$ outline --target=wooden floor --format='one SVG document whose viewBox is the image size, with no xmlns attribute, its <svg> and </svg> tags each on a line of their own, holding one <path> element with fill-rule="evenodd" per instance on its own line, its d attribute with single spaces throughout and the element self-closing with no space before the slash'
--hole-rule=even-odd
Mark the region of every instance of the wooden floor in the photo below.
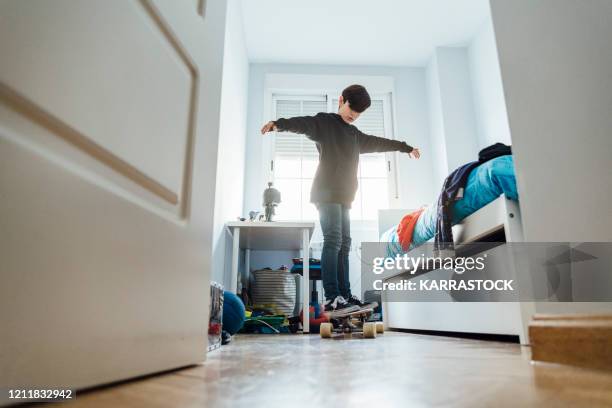
<svg viewBox="0 0 612 408">
<path fill-rule="evenodd" d="M 327 407 L 331 406 L 378 407 L 416 407 L 447 406 L 482 407 L 499 406 L 539 406 L 554 407 L 612 406 L 612 374 L 543 363 L 530 363 L 529 348 L 507 343 L 388 332 L 376 339 L 321 340 L 318 335 L 245 335 L 236 337 L 231 344 L 210 353 L 207 361 L 202 365 L 80 394 L 70 407 L 277 407 Z"/>
</svg>

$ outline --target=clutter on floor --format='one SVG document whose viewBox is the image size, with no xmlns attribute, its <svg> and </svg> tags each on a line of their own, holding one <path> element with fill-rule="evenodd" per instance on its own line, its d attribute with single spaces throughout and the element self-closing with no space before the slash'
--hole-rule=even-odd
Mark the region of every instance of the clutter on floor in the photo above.
<svg viewBox="0 0 612 408">
<path fill-rule="evenodd" d="M 328 317 L 322 313 L 323 311 L 323 306 L 317 302 L 311 302 L 309 307 L 310 313 L 310 320 L 309 318 L 310 326 L 310 333 L 319 333 L 321 324 L 329 321 Z M 300 313 L 299 318 L 300 324 L 303 320 L 303 309 Z"/>
<path fill-rule="evenodd" d="M 298 280 L 303 271 L 303 258 L 294 258 L 291 269 L 283 265 L 275 269 L 265 268 L 251 272 L 251 281 L 247 288 L 243 288 L 240 296 L 228 291 L 223 291 L 221 285 L 215 283 L 211 284 L 211 321 L 209 327 L 209 350 L 230 342 L 233 335 L 237 333 L 266 334 L 296 333 L 301 329 L 303 321 L 303 311 L 300 307 Z M 319 333 L 321 325 L 329 322 L 328 316 L 323 313 L 324 309 L 319 300 L 316 281 L 321 280 L 321 263 L 319 259 L 310 258 L 310 278 L 311 292 L 309 321 L 311 333 Z M 364 298 L 368 303 L 375 302 L 381 304 L 380 291 L 366 291 Z M 382 321 L 382 311 L 379 306 L 369 320 Z"/>
<path fill-rule="evenodd" d="M 290 317 L 295 315 L 297 298 L 297 289 L 296 278 L 286 267 L 274 270 L 269 268 L 253 271 L 251 275 L 253 280 L 250 285 L 252 302 L 256 305 L 271 304 L 275 305 L 280 314 Z"/>
<path fill-rule="evenodd" d="M 219 283 L 211 282 L 210 289 L 210 312 L 208 332 L 208 352 L 221 346 L 222 342 L 221 335 L 223 320 L 224 296 L 223 287 Z"/>
<path fill-rule="evenodd" d="M 224 293 L 223 316 L 223 330 L 227 331 L 231 335 L 237 334 L 242 327 L 245 321 L 245 307 L 241 299 L 235 294 L 226 290 Z"/>
<path fill-rule="evenodd" d="M 235 294 L 231 292 L 223 290 L 223 286 L 216 282 L 211 282 L 210 293 L 210 313 L 208 331 L 208 351 L 216 349 L 223 345 L 228 344 L 231 340 L 231 336 L 237 333 L 242 327 L 244 323 L 246 314 L 244 305 L 241 299 Z"/>
<path fill-rule="evenodd" d="M 287 323 L 287 318 L 285 315 L 273 314 L 274 312 L 269 309 L 260 309 L 258 308 L 253 311 L 250 316 L 246 318 L 245 323 L 241 332 L 244 333 L 272 334 L 285 333 L 290 333 L 289 326 Z"/>
<path fill-rule="evenodd" d="M 247 306 L 247 317 L 242 332 L 267 334 L 278 333 L 296 333 L 301 329 L 303 312 L 300 308 L 297 280 L 303 271 L 303 258 L 293 258 L 293 265 L 290 270 L 284 265 L 276 269 L 266 268 L 252 272 L 252 280 L 250 284 L 250 291 L 244 296 L 252 300 L 252 304 Z M 310 308 L 310 317 L 311 331 L 317 332 L 321 323 L 328 320 L 322 313 L 323 309 L 319 302 L 318 293 L 316 289 L 316 281 L 321 279 L 321 263 L 319 259 L 310 258 L 311 297 Z"/>
<path fill-rule="evenodd" d="M 226 345 L 229 344 L 232 338 L 231 334 L 225 330 L 222 330 L 221 343 L 222 345 Z"/>
</svg>

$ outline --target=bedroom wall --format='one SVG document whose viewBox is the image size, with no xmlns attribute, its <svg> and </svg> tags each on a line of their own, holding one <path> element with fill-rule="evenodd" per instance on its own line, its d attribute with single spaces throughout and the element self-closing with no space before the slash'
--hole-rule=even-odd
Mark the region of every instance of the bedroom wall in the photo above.
<svg viewBox="0 0 612 408">
<path fill-rule="evenodd" d="M 443 181 L 448 174 L 448 165 L 445 139 L 440 86 L 438 71 L 438 66 L 436 54 L 434 53 L 427 67 L 426 75 L 427 79 L 430 136 L 431 144 L 431 152 L 434 159 L 433 174 L 433 182 L 439 191 Z"/>
<path fill-rule="evenodd" d="M 449 173 L 459 166 L 476 159 L 478 150 L 477 126 L 467 47 L 437 47 L 427 69 L 427 77 L 429 101 L 429 117 L 431 133 L 432 152 L 434 156 L 434 181 L 437 193 L 440 189 L 443 181 Z"/>
<path fill-rule="evenodd" d="M 476 119 L 478 150 L 497 142 L 511 144 L 506 107 L 504 97 L 494 32 L 492 22 L 489 18 L 472 40 L 468 48 L 469 64 Z"/>
<path fill-rule="evenodd" d="M 240 0 L 228 0 L 224 53 L 220 120 L 220 132 L 218 150 L 215 207 L 213 238 L 213 261 L 212 280 L 223 284 L 228 288 L 229 280 L 231 241 L 224 229 L 224 224 L 228 221 L 234 220 L 242 213 L 244 186 L 245 140 L 246 130 L 247 106 L 249 64 L 244 39 Z"/>
<path fill-rule="evenodd" d="M 450 172 L 467 162 L 475 160 L 477 156 L 477 131 L 467 51 L 466 47 L 438 47 L 436 53 L 444 126 L 444 130 L 448 168 Z"/>
</svg>

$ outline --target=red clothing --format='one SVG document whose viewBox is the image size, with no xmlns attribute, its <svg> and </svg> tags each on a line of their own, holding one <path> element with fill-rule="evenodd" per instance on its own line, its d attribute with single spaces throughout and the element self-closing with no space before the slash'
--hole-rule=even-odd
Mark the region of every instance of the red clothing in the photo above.
<svg viewBox="0 0 612 408">
<path fill-rule="evenodd" d="M 408 250 L 412 241 L 413 234 L 416 223 L 419 217 L 425 208 L 420 209 L 415 211 L 404 216 L 398 225 L 397 231 L 399 240 L 403 250 L 406 251 Z"/>
</svg>

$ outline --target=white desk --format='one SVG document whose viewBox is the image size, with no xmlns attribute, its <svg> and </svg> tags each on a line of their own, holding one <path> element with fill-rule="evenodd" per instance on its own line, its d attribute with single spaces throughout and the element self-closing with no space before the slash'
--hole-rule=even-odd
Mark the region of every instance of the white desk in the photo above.
<svg viewBox="0 0 612 408">
<path fill-rule="evenodd" d="M 250 250 L 302 250 L 303 264 L 302 294 L 303 306 L 303 333 L 309 333 L 309 263 L 310 253 L 309 249 L 310 241 L 315 226 L 314 222 L 263 222 L 238 221 L 226 223 L 226 226 L 233 238 L 230 290 L 237 291 L 239 249 L 245 249 L 245 268 L 248 275 L 250 271 Z"/>
</svg>

